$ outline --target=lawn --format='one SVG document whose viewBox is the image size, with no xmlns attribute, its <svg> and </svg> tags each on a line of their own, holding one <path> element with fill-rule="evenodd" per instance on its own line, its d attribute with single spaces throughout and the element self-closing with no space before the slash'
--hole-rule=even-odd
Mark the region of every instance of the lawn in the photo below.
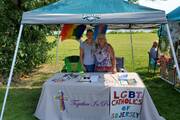
<svg viewBox="0 0 180 120">
<path fill-rule="evenodd" d="M 18 83 L 13 83 L 13 87 L 11 88 L 7 103 L 4 120 L 37 120 L 33 115 L 34 111 L 35 111 L 41 90 L 41 87 L 45 80 L 46 80 L 55 73 L 60 71 L 63 66 L 63 61 L 64 57 L 71 55 L 79 55 L 79 42 L 72 40 L 68 40 L 61 43 L 59 47 L 59 60 L 57 65 L 56 62 L 56 47 L 48 53 L 53 57 L 47 63 L 41 66 L 30 75 L 24 78 Z M 139 73 L 152 97 L 155 104 L 160 114 L 168 120 L 180 120 L 180 113 L 179 115 L 180 107 L 180 93 L 176 92 L 173 87 L 163 81 L 157 77 L 159 75 L 154 76 L 150 73 L 147 72 L 148 56 L 147 52 L 151 46 L 153 41 L 158 39 L 157 38 L 156 34 L 152 33 L 133 33 L 133 40 L 135 60 L 135 71 Z M 117 56 L 123 56 L 125 59 L 125 66 L 128 71 L 132 71 L 131 60 L 131 49 L 130 45 L 129 34 L 108 34 L 107 37 L 108 41 L 113 47 Z M 5 90 L 4 88 L 0 88 L 0 107 L 1 107 Z M 55 37 L 49 37 L 49 41 L 53 41 Z"/>
</svg>

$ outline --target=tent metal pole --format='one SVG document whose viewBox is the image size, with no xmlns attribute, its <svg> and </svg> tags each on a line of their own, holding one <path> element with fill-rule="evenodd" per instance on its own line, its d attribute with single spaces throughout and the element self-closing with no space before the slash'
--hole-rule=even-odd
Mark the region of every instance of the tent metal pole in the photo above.
<svg viewBox="0 0 180 120">
<path fill-rule="evenodd" d="M 132 71 L 134 71 L 134 51 L 133 46 L 132 35 L 131 24 L 130 27 L 130 37 L 131 45 L 131 49 L 132 61 Z"/>
<path fill-rule="evenodd" d="M 60 40 L 60 36 L 58 35 L 56 43 L 56 64 L 58 64 L 59 58 L 59 46 Z"/>
<path fill-rule="evenodd" d="M 60 40 L 61 36 L 60 38 L 61 32 L 61 24 L 60 27 L 59 33 L 57 38 L 56 47 L 56 64 L 58 64 L 59 58 L 59 45 L 61 42 L 61 38 Z"/>
<path fill-rule="evenodd" d="M 180 81 L 180 71 L 178 62 L 176 56 L 175 50 L 173 44 L 173 43 L 170 32 L 169 27 L 168 23 L 167 25 L 166 23 L 167 34 L 168 32 L 168 37 L 170 44 L 171 49 L 173 57 L 175 63 L 178 76 L 178 77 Z"/>
<path fill-rule="evenodd" d="M 21 23 L 20 28 L 17 40 L 16 45 L 16 46 L 13 59 L 11 67 L 9 76 L 7 85 L 6 90 L 5 96 L 4 99 L 2 108 L 1 113 L 0 120 L 3 120 L 3 116 L 5 109 L 7 99 L 9 91 L 10 86 L 12 79 L 12 77 L 13 73 L 16 60 L 18 50 L 21 37 L 23 28 L 23 23 L 22 25 Z"/>
</svg>

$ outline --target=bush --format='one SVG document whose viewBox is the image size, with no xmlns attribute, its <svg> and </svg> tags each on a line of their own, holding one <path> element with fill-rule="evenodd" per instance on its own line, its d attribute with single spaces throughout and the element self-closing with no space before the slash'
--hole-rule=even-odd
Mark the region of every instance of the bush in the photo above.
<svg viewBox="0 0 180 120">
<path fill-rule="evenodd" d="M 49 2 L 40 2 L 33 0 L 32 1 L 26 0 L 17 4 L 16 4 L 10 0 L 1 0 L 0 9 L 0 29 L 0 75 L 0 79 L 6 79 L 8 76 L 11 65 L 16 44 L 16 40 L 18 35 L 21 18 L 22 12 L 25 11 L 41 6 L 50 2 L 53 2 L 53 0 L 49 0 Z M 49 57 L 47 53 L 55 44 L 53 41 L 53 43 L 49 43 L 46 38 L 46 35 L 49 30 L 48 26 L 42 25 L 37 25 L 39 26 L 32 25 L 28 25 L 24 27 L 24 28 L 18 52 L 17 57 L 16 65 L 14 71 L 14 76 L 20 76 L 23 74 L 27 74 L 29 73 L 38 66 L 46 61 Z"/>
</svg>

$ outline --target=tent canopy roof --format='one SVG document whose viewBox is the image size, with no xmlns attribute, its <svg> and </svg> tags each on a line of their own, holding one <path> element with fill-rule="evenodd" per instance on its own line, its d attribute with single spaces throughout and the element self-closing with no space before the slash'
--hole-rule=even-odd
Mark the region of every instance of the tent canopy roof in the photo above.
<svg viewBox="0 0 180 120">
<path fill-rule="evenodd" d="M 167 15 L 168 22 L 169 21 L 180 21 L 180 6 L 178 7 Z"/>
<path fill-rule="evenodd" d="M 50 24 L 71 23 L 123 23 L 121 24 L 128 23 L 166 23 L 165 12 L 163 11 L 158 10 L 142 6 L 135 4 L 130 3 L 123 0 L 85 0 L 87 1 L 81 0 L 59 0 L 59 1 L 43 7 L 31 11 L 25 12 L 23 13 L 22 22 L 24 24 Z"/>
</svg>

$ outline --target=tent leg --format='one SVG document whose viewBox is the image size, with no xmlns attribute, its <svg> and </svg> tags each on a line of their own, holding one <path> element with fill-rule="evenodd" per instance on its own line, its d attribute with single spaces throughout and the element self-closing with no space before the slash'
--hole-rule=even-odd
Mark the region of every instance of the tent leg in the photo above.
<svg viewBox="0 0 180 120">
<path fill-rule="evenodd" d="M 172 52 L 173 58 L 175 63 L 178 76 L 178 77 L 180 81 L 180 71 L 178 62 L 176 56 L 175 50 L 173 44 L 173 43 L 170 32 L 169 27 L 168 23 L 167 25 L 166 23 L 167 34 L 168 32 L 168 37 L 170 45 Z"/>
<path fill-rule="evenodd" d="M 58 64 L 59 58 L 59 42 L 60 44 L 59 35 L 56 42 L 56 64 Z"/>
<path fill-rule="evenodd" d="M 16 46 L 13 59 L 11 67 L 9 76 L 7 85 L 6 90 L 5 96 L 4 99 L 1 113 L 0 120 L 3 120 L 3 116 L 5 109 L 5 107 L 8 95 L 10 86 L 12 79 L 12 77 L 13 73 L 16 60 L 16 58 L 18 50 L 21 37 L 23 28 L 23 24 L 21 24 L 20 27 L 19 34 L 17 40 Z"/>
<path fill-rule="evenodd" d="M 134 71 L 134 52 L 132 39 L 132 31 L 130 27 L 130 35 L 131 47 L 132 60 L 132 71 Z"/>
</svg>

